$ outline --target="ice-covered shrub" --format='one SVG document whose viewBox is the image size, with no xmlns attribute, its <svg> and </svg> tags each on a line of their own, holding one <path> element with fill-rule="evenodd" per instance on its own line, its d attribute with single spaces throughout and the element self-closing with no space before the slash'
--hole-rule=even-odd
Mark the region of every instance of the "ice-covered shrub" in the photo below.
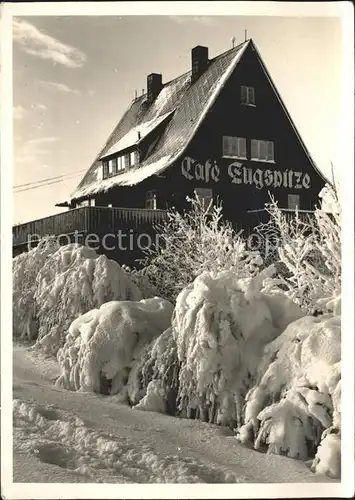
<svg viewBox="0 0 355 500">
<path fill-rule="evenodd" d="M 77 390 L 115 394 L 122 390 L 126 384 L 129 372 L 133 364 L 139 357 L 143 347 L 162 333 L 170 325 L 173 308 L 172 304 L 165 300 L 156 298 L 137 301 L 112 301 L 104 304 L 98 309 L 94 309 L 79 317 L 71 324 L 65 340 L 65 344 L 58 352 L 58 359 L 61 369 L 61 375 L 58 380 L 57 384 L 71 390 Z"/>
<path fill-rule="evenodd" d="M 315 311 L 328 312 L 332 304 L 332 300 L 340 294 L 341 288 L 341 214 L 336 212 L 329 213 L 317 207 L 311 217 L 296 211 L 293 218 L 281 211 L 273 199 L 266 207 L 270 215 L 269 223 L 258 227 L 256 231 L 267 240 L 271 240 L 275 243 L 274 252 L 271 257 L 281 263 L 280 272 L 277 277 L 270 280 L 270 287 L 282 288 L 290 298 L 311 314 Z M 328 187 L 328 192 L 333 188 Z"/>
<path fill-rule="evenodd" d="M 177 356 L 180 364 L 177 396 L 178 408 L 182 415 L 191 416 L 212 422 L 233 426 L 242 424 L 242 409 L 244 396 L 255 380 L 256 372 L 264 346 L 278 335 L 286 324 L 303 315 L 299 307 L 286 298 L 281 299 L 277 296 L 265 297 L 261 290 L 264 279 L 272 273 L 273 269 L 267 269 L 253 278 L 239 279 L 232 273 L 223 272 L 215 276 L 207 272 L 202 273 L 194 282 L 183 290 L 177 298 L 172 325 L 172 331 L 177 347 Z"/>
<path fill-rule="evenodd" d="M 139 269 L 131 268 L 128 266 L 123 264 L 122 269 L 128 276 L 131 281 L 138 287 L 142 294 L 142 298 L 152 298 L 158 295 L 156 287 L 151 283 L 148 276 L 143 272 Z"/>
<path fill-rule="evenodd" d="M 181 290 L 188 285 L 199 275 L 205 271 L 215 274 L 223 270 L 229 271 L 241 277 L 253 275 L 262 263 L 259 253 L 248 250 L 245 242 L 237 234 L 229 223 L 223 220 L 221 203 L 207 207 L 197 198 L 189 199 L 190 207 L 186 213 L 181 214 L 173 209 L 169 210 L 167 220 L 157 228 L 159 245 L 147 251 L 147 257 L 142 273 L 149 277 L 150 281 L 156 288 L 157 294 L 169 300 L 174 301 Z"/>
<path fill-rule="evenodd" d="M 41 245 L 26 254 L 22 254 L 14 260 L 14 331 L 19 335 L 27 335 L 29 317 L 36 326 L 31 331 L 32 337 L 37 338 L 36 346 L 51 354 L 55 354 L 64 341 L 65 333 L 72 321 L 79 316 L 111 300 L 140 300 L 143 296 L 138 288 L 116 262 L 103 255 L 99 255 L 93 250 L 77 244 L 72 244 L 60 247 L 51 244 Z"/>
<path fill-rule="evenodd" d="M 38 329 L 37 320 L 37 306 L 35 298 L 35 294 L 37 285 L 36 279 L 39 272 L 51 255 L 58 250 L 59 246 L 55 238 L 45 238 L 34 248 L 28 252 L 24 252 L 13 259 L 13 288 L 12 292 L 13 300 L 13 337 L 23 340 L 31 341 L 36 338 Z"/>
<path fill-rule="evenodd" d="M 133 366 L 128 378 L 127 387 L 127 392 L 128 400 L 139 409 L 144 409 L 151 408 L 155 405 L 160 411 L 163 406 L 166 412 L 170 414 L 175 415 L 177 407 L 176 401 L 179 381 L 179 371 L 180 365 L 177 354 L 177 345 L 173 335 L 172 327 L 170 327 L 145 347 L 141 354 L 140 358 Z"/>
<path fill-rule="evenodd" d="M 284 332 L 265 347 L 264 355 L 258 367 L 256 383 L 247 394 L 244 417 L 244 424 L 239 431 L 239 439 L 243 442 L 253 442 L 255 448 L 302 459 L 313 458 L 317 451 L 317 458 L 313 468 L 318 471 L 329 469 L 331 474 L 340 467 L 330 448 L 335 449 L 334 454 L 338 457 L 337 445 L 334 440 L 340 438 L 328 438 L 327 435 L 334 430 L 340 431 L 340 371 L 341 339 L 340 316 L 324 315 L 319 317 L 307 316 L 299 319 L 288 325 Z M 321 441 L 321 448 L 316 449 Z"/>
</svg>

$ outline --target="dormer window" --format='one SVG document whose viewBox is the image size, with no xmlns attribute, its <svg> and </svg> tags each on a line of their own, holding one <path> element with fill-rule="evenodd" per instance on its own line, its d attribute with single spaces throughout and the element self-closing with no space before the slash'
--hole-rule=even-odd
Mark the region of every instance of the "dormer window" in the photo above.
<svg viewBox="0 0 355 500">
<path fill-rule="evenodd" d="M 241 104 L 246 105 L 255 106 L 255 91 L 254 87 L 242 86 L 241 87 Z"/>
</svg>

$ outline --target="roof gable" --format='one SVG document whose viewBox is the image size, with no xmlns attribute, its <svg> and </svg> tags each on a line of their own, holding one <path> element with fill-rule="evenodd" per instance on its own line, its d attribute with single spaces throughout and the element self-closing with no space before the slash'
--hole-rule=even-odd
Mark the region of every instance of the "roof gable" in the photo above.
<svg viewBox="0 0 355 500">
<path fill-rule="evenodd" d="M 326 179 L 315 165 L 292 120 L 277 90 L 255 45 L 251 39 L 210 60 L 208 67 L 197 80 L 192 83 L 190 71 L 165 84 L 154 102 L 148 106 L 145 94 L 133 101 L 73 194 L 71 198 L 76 199 L 107 190 L 117 185 L 126 186 L 132 186 L 153 175 L 160 173 L 171 165 L 186 149 L 229 78 L 239 63 L 247 47 L 251 45 L 268 80 L 308 159 L 321 178 Z M 136 145 L 145 137 L 163 123 L 166 118 L 166 123 L 160 136 L 144 161 L 138 165 L 122 171 L 115 176 L 101 180 L 101 168 L 102 164 L 100 159 L 128 147 Z M 138 140 L 138 131 L 141 131 L 141 138 Z"/>
<path fill-rule="evenodd" d="M 75 199 L 109 189 L 115 185 L 134 185 L 152 175 L 159 173 L 173 163 L 177 157 L 181 155 L 188 145 L 232 72 L 235 68 L 250 41 L 247 41 L 211 60 L 207 69 L 195 82 L 191 84 L 191 71 L 186 73 L 164 85 L 156 100 L 148 107 L 146 103 L 146 95 L 142 96 L 133 102 L 101 150 L 71 198 Z M 131 168 L 105 180 L 100 180 L 101 164 L 100 158 L 103 156 L 134 129 L 139 130 L 139 126 L 146 124 L 151 120 L 158 122 L 163 115 L 167 115 L 175 111 L 157 143 L 146 160 L 136 167 Z"/>
</svg>

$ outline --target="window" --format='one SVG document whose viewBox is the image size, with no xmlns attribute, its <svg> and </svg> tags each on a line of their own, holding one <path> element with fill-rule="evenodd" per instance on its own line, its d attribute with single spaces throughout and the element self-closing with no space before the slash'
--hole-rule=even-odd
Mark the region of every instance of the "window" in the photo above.
<svg viewBox="0 0 355 500">
<path fill-rule="evenodd" d="M 146 209 L 157 209 L 157 203 L 156 192 L 155 190 L 151 190 L 146 193 L 146 200 L 145 205 Z"/>
<path fill-rule="evenodd" d="M 129 153 L 124 156 L 124 168 L 128 168 L 131 164 L 131 155 Z"/>
<path fill-rule="evenodd" d="M 246 139 L 244 138 L 235 137 L 227 136 L 223 136 L 223 156 L 228 157 L 245 159 L 247 158 L 246 151 Z"/>
<path fill-rule="evenodd" d="M 300 196 L 296 194 L 289 194 L 288 197 L 288 209 L 290 209 L 295 210 L 297 207 L 299 210 L 300 206 Z"/>
<path fill-rule="evenodd" d="M 106 161 L 104 162 L 103 163 L 103 177 L 104 179 L 108 177 L 109 173 L 109 169 L 108 162 Z"/>
<path fill-rule="evenodd" d="M 117 174 L 118 170 L 117 165 L 117 158 L 114 158 L 112 161 L 112 166 L 113 164 L 112 169 L 113 175 Z"/>
<path fill-rule="evenodd" d="M 241 103 L 245 105 L 250 105 L 255 106 L 255 89 L 252 87 L 245 86 L 241 86 Z"/>
<path fill-rule="evenodd" d="M 117 158 L 117 170 L 118 172 L 122 170 L 123 168 L 124 170 L 124 160 L 122 156 L 118 157 Z"/>
<path fill-rule="evenodd" d="M 201 204 L 204 210 L 208 211 L 208 213 L 211 213 L 212 211 L 213 197 L 213 193 L 212 189 L 202 188 L 195 188 L 195 193 Z"/>
<path fill-rule="evenodd" d="M 251 139 L 251 160 L 274 162 L 274 143 L 271 141 L 267 141 L 257 140 Z"/>
<path fill-rule="evenodd" d="M 114 161 L 112 158 L 110 161 L 109 159 L 108 166 L 108 176 L 112 176 L 114 172 L 113 173 Z"/>
</svg>

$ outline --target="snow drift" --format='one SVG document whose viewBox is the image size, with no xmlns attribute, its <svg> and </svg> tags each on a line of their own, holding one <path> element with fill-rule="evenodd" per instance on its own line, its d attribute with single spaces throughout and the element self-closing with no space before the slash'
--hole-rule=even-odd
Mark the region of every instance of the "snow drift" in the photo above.
<svg viewBox="0 0 355 500">
<path fill-rule="evenodd" d="M 251 389 L 246 398 L 244 424 L 239 431 L 239 438 L 243 443 L 253 441 L 255 448 L 304 460 L 316 456 L 313 465 L 313 470 L 329 474 L 333 477 L 340 477 L 340 402 L 341 380 L 340 362 L 341 354 L 341 337 L 340 316 L 327 315 L 316 317 L 304 317 L 290 324 L 283 333 L 267 346 L 263 357 L 258 368 L 257 382 Z"/>
<path fill-rule="evenodd" d="M 99 255 L 93 250 L 77 244 L 72 244 L 60 247 L 52 242 L 45 242 L 36 248 L 15 258 L 13 265 L 13 291 L 14 333 L 16 337 L 32 339 L 37 337 L 37 346 L 50 354 L 56 354 L 57 350 L 63 344 L 65 333 L 74 319 L 90 310 L 100 307 L 103 303 L 113 300 L 140 300 L 142 295 L 139 289 L 117 263 L 103 255 Z"/>
<path fill-rule="evenodd" d="M 77 390 L 115 394 L 122 390 L 127 382 L 128 374 L 133 363 L 145 345 L 158 336 L 170 325 L 173 308 L 172 304 L 165 300 L 156 298 L 142 300 L 138 302 L 128 301 L 112 301 L 104 304 L 98 309 L 94 309 L 79 317 L 71 324 L 63 347 L 58 352 L 58 359 L 61 369 L 61 375 L 58 380 L 57 384 L 71 390 Z"/>
</svg>

